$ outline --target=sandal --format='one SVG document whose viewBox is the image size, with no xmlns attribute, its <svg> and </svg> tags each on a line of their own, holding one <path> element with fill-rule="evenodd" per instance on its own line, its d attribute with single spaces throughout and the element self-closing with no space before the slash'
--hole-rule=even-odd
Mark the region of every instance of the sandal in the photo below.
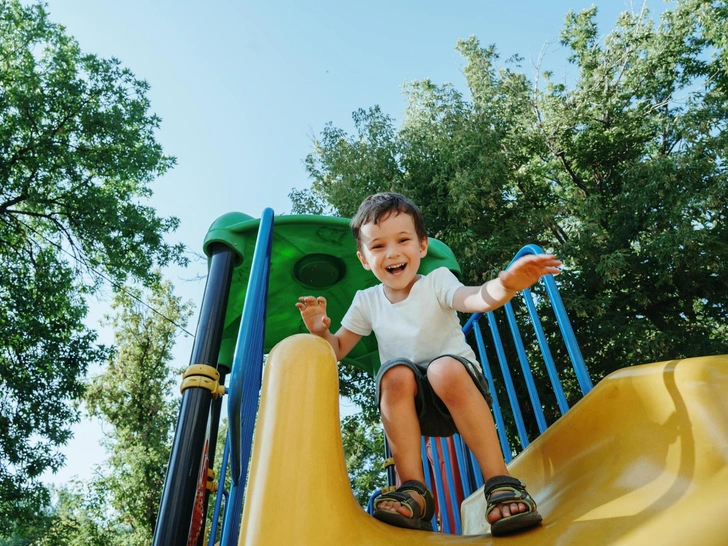
<svg viewBox="0 0 728 546">
<path fill-rule="evenodd" d="M 374 518 L 394 526 L 405 528 L 429 531 L 433 531 L 431 520 L 433 518 L 435 509 L 433 496 L 424 483 L 414 480 L 410 480 L 405 482 L 393 492 L 382 494 L 373 501 Z M 410 517 L 405 516 L 396 511 L 379 509 L 378 506 L 385 501 L 397 501 L 409 509 L 411 513 Z M 418 493 L 423 499 L 425 504 L 424 513 L 417 502 L 409 492 Z"/>
<path fill-rule="evenodd" d="M 501 518 L 491 524 L 491 532 L 493 536 L 499 536 L 536 525 L 542 521 L 542 516 L 538 513 L 536 503 L 526 490 L 525 485 L 519 480 L 510 476 L 496 476 L 489 479 L 484 486 L 484 492 L 487 503 L 487 507 L 485 516 L 487 522 L 487 517 L 494 508 L 503 504 L 522 503 L 528 507 L 528 511 Z"/>
</svg>

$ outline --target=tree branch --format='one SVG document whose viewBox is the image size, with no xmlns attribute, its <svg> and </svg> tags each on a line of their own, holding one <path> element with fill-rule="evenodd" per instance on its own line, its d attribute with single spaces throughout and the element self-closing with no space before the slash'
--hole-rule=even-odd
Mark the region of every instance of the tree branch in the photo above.
<svg viewBox="0 0 728 546">
<path fill-rule="evenodd" d="M 6 213 L 13 212 L 8 210 L 10 206 L 11 207 L 27 199 L 28 195 L 24 192 L 18 196 L 5 202 L 0 205 L 0 214 Z"/>
<path fill-rule="evenodd" d="M 586 187 L 583 183 L 578 175 L 574 172 L 569 164 L 566 160 L 565 153 L 563 150 L 561 150 L 557 152 L 556 151 L 555 156 L 560 159 L 562 165 L 567 172 L 571 178 L 573 183 L 580 189 L 586 198 L 589 194 Z"/>
</svg>

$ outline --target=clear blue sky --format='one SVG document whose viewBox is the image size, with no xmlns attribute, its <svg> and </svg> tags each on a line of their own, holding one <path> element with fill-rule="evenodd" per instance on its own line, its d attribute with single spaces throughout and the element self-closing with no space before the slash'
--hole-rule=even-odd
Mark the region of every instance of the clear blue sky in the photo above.
<svg viewBox="0 0 728 546">
<path fill-rule="evenodd" d="M 289 0 L 213 0 L 206 2 L 159 0 L 48 0 L 50 19 L 65 26 L 84 51 L 117 59 L 152 86 L 149 95 L 153 109 L 163 120 L 157 137 L 167 153 L 178 157 L 178 166 L 155 183 L 152 203 L 162 215 L 180 217 L 182 227 L 168 239 L 183 242 L 198 253 L 209 225 L 222 214 L 234 210 L 258 217 L 266 206 L 278 213 L 290 212 L 289 190 L 309 186 L 302 160 L 311 150 L 311 137 L 320 133 L 327 121 L 350 132 L 352 111 L 376 105 L 400 122 L 405 104 L 400 90 L 403 82 L 428 78 L 439 84 L 449 82 L 465 92 L 461 57 L 453 50 L 458 39 L 475 35 L 483 45 L 496 44 L 503 60 L 516 53 L 524 57 L 523 70 L 531 76 L 541 52 L 557 78 L 566 77 L 569 70 L 557 38 L 568 10 L 578 11 L 594 4 L 589 0 L 458 0 L 448 1 L 414 0 L 354 2 L 327 0 L 304 2 Z M 90 477 L 90 466 L 104 460 L 104 450 L 98 446 L 99 426 L 86 422 L 74 428 L 77 437 L 66 447 L 67 467 L 50 480 L 61 484 L 73 476 Z M 182 281 L 205 273 L 204 263 L 199 262 L 187 271 L 169 271 L 180 295 L 200 303 L 205 281 Z M 597 3 L 602 34 L 611 30 L 620 11 L 641 9 L 640 1 L 604 0 Z M 191 342 L 183 338 L 177 346 L 177 366 L 188 364 Z M 650 0 L 647 5 L 654 11 L 665 9 L 662 1 Z M 103 303 L 93 310 L 92 322 L 105 310 Z M 187 329 L 195 330 L 196 316 Z"/>
</svg>

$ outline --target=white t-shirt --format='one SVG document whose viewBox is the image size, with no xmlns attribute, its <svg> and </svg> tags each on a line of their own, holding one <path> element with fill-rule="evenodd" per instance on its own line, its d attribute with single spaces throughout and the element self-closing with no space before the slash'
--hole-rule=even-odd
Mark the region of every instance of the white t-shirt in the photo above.
<svg viewBox="0 0 728 546">
<path fill-rule="evenodd" d="M 415 282 L 407 298 L 399 303 L 392 303 L 386 298 L 382 284 L 357 292 L 351 305 L 342 321 L 342 326 L 356 334 L 366 337 L 373 331 L 377 339 L 381 364 L 395 358 L 407 358 L 415 363 L 425 365 L 442 354 L 451 354 L 463 357 L 477 365 L 475 354 L 466 341 L 456 312 L 452 305 L 455 291 L 463 285 L 448 268 L 441 267 L 422 277 Z"/>
</svg>

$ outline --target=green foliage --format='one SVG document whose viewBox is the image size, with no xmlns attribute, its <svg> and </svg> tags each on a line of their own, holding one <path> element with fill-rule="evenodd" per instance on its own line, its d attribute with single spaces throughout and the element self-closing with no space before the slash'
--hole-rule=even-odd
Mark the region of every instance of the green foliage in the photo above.
<svg viewBox="0 0 728 546">
<path fill-rule="evenodd" d="M 141 546 L 151 543 L 178 407 L 178 397 L 173 397 L 175 382 L 169 363 L 178 328 L 172 322 L 184 326 L 191 312 L 191 306 L 173 295 L 170 283 L 164 282 L 153 287 L 145 300 L 139 290 L 131 290 L 118 294 L 114 302 L 115 315 L 111 321 L 115 332 L 115 349 L 103 374 L 94 378 L 85 393 L 90 414 L 106 421 L 106 443 L 110 456 L 106 463 L 96 470 L 96 476 L 87 483 L 77 481 L 53 491 L 53 502 L 45 504 L 43 511 L 30 521 L 16 525 L 13 535 L 0 544 L 50 546 L 108 545 Z"/>
<path fill-rule="evenodd" d="M 50 513 L 47 517 L 46 524 L 42 534 L 30 543 L 34 546 L 79 546 L 92 544 L 96 546 L 115 546 L 121 544 L 133 544 L 123 539 L 130 534 L 130 529 L 111 519 L 106 511 L 105 491 L 94 484 L 84 484 L 77 481 L 55 491 L 56 500 Z"/>
<path fill-rule="evenodd" d="M 111 546 L 119 543 L 116 539 L 128 533 L 129 529 L 121 529 L 111 520 L 105 512 L 104 492 L 95 487 L 89 489 L 88 485 L 73 480 L 70 484 L 53 490 L 54 501 L 52 505 L 48 505 L 42 513 L 29 524 L 21 524 L 17 526 L 12 537 L 0 540 L 1 546 L 79 546 L 84 545 Z"/>
<path fill-rule="evenodd" d="M 56 469 L 64 462 L 56 449 L 67 442 L 71 424 L 79 418 L 74 403 L 84 394 L 81 380 L 90 364 L 102 362 L 109 352 L 96 344 L 96 334 L 82 323 L 87 311 L 83 296 L 97 288 L 104 277 L 119 285 L 130 278 L 149 284 L 155 279 L 154 266 L 184 262 L 181 246 L 165 243 L 164 235 L 178 227 L 176 218 L 161 218 L 142 201 L 151 195 L 150 182 L 174 165 L 175 159 L 164 154 L 154 135 L 161 120 L 149 111 L 148 84 L 138 79 L 116 59 L 104 59 L 83 52 L 63 28 L 50 22 L 42 4 L 25 5 L 17 0 L 0 0 L 0 243 L 0 401 L 0 535 L 9 530 L 15 522 L 29 520 L 48 499 L 48 493 L 36 479 L 47 469 Z"/>
<path fill-rule="evenodd" d="M 191 313 L 191 306 L 173 295 L 171 283 L 165 282 L 152 289 L 144 304 L 139 293 L 122 293 L 117 295 L 112 307 L 117 311 L 112 321 L 115 334 L 115 351 L 104 372 L 90 382 L 86 398 L 89 413 L 110 424 L 106 437 L 106 446 L 110 453 L 102 475 L 95 480 L 95 486 L 103 491 L 106 505 L 112 510 L 118 523 L 129 528 L 131 532 L 123 544 L 150 544 L 154 530 L 178 409 L 179 397 L 172 396 L 177 380 L 170 366 L 172 351 L 178 332 L 177 324 L 184 327 Z"/>
<path fill-rule="evenodd" d="M 3 280 L 9 283 L 0 285 L 0 306 L 7 312 L 0 312 L 0 329 L 3 333 L 0 352 L 0 460 L 0 516 L 0 531 L 10 521 L 31 519 L 36 510 L 48 502 L 48 493 L 37 478 L 48 468 L 56 470 L 65 462 L 55 448 L 66 443 L 70 436 L 69 424 L 78 420 L 76 409 L 66 400 L 78 399 L 84 391 L 77 378 L 85 371 L 86 363 L 103 358 L 107 350 L 93 345 L 97 334 L 86 329 L 81 322 L 87 308 L 77 293 L 72 272 L 57 260 L 53 249 L 31 249 L 28 258 L 33 260 L 33 266 L 26 260 L 17 262 L 0 258 Z"/>
<path fill-rule="evenodd" d="M 331 125 L 325 126 L 305 164 L 312 180 L 311 197 L 330 204 L 338 214 L 350 217 L 367 194 L 388 189 L 406 194 L 421 206 L 431 235 L 447 243 L 459 258 L 465 283 L 483 282 L 504 267 L 520 247 L 531 242 L 557 254 L 566 264 L 558 283 L 588 366 L 596 379 L 620 367 L 660 360 L 728 352 L 728 240 L 726 151 L 728 147 L 728 8 L 724 1 L 682 0 L 655 21 L 646 12 L 622 14 L 611 32 L 602 39 L 596 23 L 596 8 L 567 14 L 561 40 L 573 71 L 570 81 L 557 81 L 546 71 L 534 83 L 521 73 L 518 56 L 502 64 L 494 46 L 483 48 L 475 37 L 459 42 L 469 94 L 468 98 L 450 85 L 437 85 L 428 80 L 412 83 L 405 89 L 408 105 L 400 128 L 377 107 L 355 111 L 353 136 Z M 559 343 L 551 346 L 566 382 L 566 392 L 576 394 L 569 361 Z M 553 320 L 547 320 L 552 338 L 557 332 Z"/>
<path fill-rule="evenodd" d="M 354 415 L 343 418 L 342 423 L 342 434 L 345 458 L 353 492 L 358 501 L 363 507 L 367 506 L 369 498 L 374 491 L 386 485 L 386 475 L 382 465 L 384 458 L 384 434 L 378 420 L 372 421 L 359 415 Z"/>
</svg>

